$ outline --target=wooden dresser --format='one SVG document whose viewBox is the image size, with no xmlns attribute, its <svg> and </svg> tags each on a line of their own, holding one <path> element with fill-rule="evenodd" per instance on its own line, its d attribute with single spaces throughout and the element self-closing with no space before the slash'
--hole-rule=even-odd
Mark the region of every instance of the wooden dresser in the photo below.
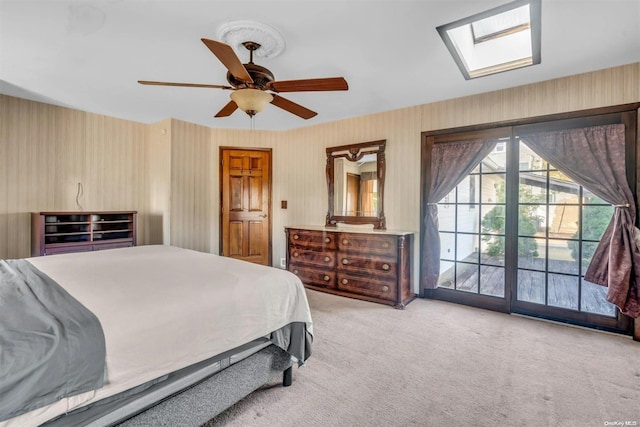
<svg viewBox="0 0 640 427">
<path fill-rule="evenodd" d="M 77 212 L 40 212 L 32 213 L 32 256 L 37 256 L 67 253 L 92 251 L 132 246 L 136 246 L 136 211 L 81 211 Z"/>
<path fill-rule="evenodd" d="M 339 295 L 391 305 L 397 308 L 403 308 L 416 297 L 412 289 L 411 270 L 413 234 L 409 232 L 403 232 L 333 228 L 316 226 L 285 227 L 287 242 L 287 269 L 297 275 L 308 288 Z"/>
</svg>

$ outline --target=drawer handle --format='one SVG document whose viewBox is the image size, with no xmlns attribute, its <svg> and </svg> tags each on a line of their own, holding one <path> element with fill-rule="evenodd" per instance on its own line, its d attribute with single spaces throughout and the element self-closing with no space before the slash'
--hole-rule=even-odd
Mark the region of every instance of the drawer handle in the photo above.
<svg viewBox="0 0 640 427">
<path fill-rule="evenodd" d="M 294 269 L 293 272 L 294 274 L 298 274 L 298 270 L 296 269 Z"/>
<path fill-rule="evenodd" d="M 344 286 L 345 285 L 349 283 L 348 279 L 344 279 L 344 277 L 341 282 Z"/>
<path fill-rule="evenodd" d="M 299 255 L 299 253 L 298 252 L 294 252 L 293 255 L 294 257 L 298 257 Z"/>
<path fill-rule="evenodd" d="M 385 285 L 382 287 L 382 291 L 384 292 L 388 292 L 390 288 L 388 287 L 390 286 Z"/>
<path fill-rule="evenodd" d="M 294 240 L 298 240 L 299 239 L 299 235 L 295 234 L 294 234 L 293 238 Z"/>
<path fill-rule="evenodd" d="M 342 260 L 342 264 L 345 265 L 347 265 L 349 262 L 349 260 L 345 258 L 345 259 Z"/>
<path fill-rule="evenodd" d="M 385 263 L 385 264 L 382 265 L 382 269 L 386 271 L 389 271 L 390 267 L 390 265 Z"/>
<path fill-rule="evenodd" d="M 323 280 L 328 282 L 330 280 L 330 276 L 326 275 L 323 277 Z"/>
<path fill-rule="evenodd" d="M 349 242 L 347 239 L 343 239 L 342 242 L 345 246 L 346 245 L 350 243 Z"/>
<path fill-rule="evenodd" d="M 388 242 L 384 242 L 382 245 L 383 249 L 384 247 L 385 249 L 390 247 L 389 243 Z"/>
<path fill-rule="evenodd" d="M 327 237 L 324 239 L 325 243 L 330 243 L 331 241 L 332 240 L 328 237 Z"/>
<path fill-rule="evenodd" d="M 325 262 L 328 262 L 332 259 L 328 256 L 327 256 L 324 258 Z"/>
</svg>

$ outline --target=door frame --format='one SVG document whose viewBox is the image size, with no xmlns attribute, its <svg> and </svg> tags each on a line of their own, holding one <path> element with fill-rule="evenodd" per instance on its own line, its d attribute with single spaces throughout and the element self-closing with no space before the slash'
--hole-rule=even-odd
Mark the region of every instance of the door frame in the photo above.
<svg viewBox="0 0 640 427">
<path fill-rule="evenodd" d="M 273 226 L 272 215 L 273 209 L 272 196 L 273 190 L 272 186 L 273 180 L 272 178 L 273 174 L 273 148 L 257 147 L 227 146 L 220 146 L 218 159 L 219 177 L 219 208 L 218 212 L 219 218 L 219 253 L 223 254 L 223 239 L 224 235 L 223 230 L 223 171 L 222 162 L 224 158 L 223 151 L 244 151 L 269 152 L 268 200 L 268 216 L 267 220 L 268 224 L 268 266 L 273 266 L 272 245 L 272 230 Z"/>
<path fill-rule="evenodd" d="M 618 122 L 626 125 L 626 141 L 633 141 L 627 147 L 626 159 L 628 179 L 636 200 L 636 206 L 640 197 L 640 175 L 637 171 L 640 167 L 640 133 L 638 129 L 640 118 L 640 102 L 593 109 L 485 124 L 421 132 L 421 218 L 425 218 L 427 211 L 427 194 L 430 183 L 430 175 L 425 165 L 429 165 L 431 160 L 431 147 L 436 143 L 459 139 L 460 134 L 489 136 L 508 127 L 512 128 L 512 140 L 517 130 L 529 130 L 544 126 L 546 130 L 553 129 L 554 123 L 565 128 L 567 121 L 575 121 L 576 126 L 593 126 L 610 122 L 611 116 L 618 116 Z M 542 315 L 521 309 L 513 310 L 512 301 L 516 297 L 507 283 L 516 283 L 513 276 L 517 271 L 505 271 L 505 298 L 461 292 L 444 288 L 426 289 L 423 283 L 419 284 L 421 297 L 451 302 L 508 313 L 513 312 L 558 321 L 593 327 L 595 326 L 570 317 L 559 318 L 551 311 Z M 622 323 L 624 331 L 616 327 L 595 327 L 621 333 L 634 334 L 633 319 L 618 312 L 618 317 L 623 316 Z M 425 268 L 422 258 L 424 251 L 424 238 L 420 238 L 420 272 Z M 640 318 L 635 323 L 635 338 L 640 340 Z M 507 214 L 518 207 L 511 202 L 511 208 L 507 207 Z M 424 222 L 421 221 L 421 237 L 425 234 Z M 507 181 L 510 173 L 519 173 L 512 168 L 511 172 L 507 171 Z M 640 214 L 637 208 L 636 223 Z M 509 252 L 513 257 L 514 250 Z"/>
</svg>

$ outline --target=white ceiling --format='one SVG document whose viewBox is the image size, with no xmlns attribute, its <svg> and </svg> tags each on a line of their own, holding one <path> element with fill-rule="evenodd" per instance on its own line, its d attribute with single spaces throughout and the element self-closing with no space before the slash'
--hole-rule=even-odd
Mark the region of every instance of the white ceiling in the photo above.
<svg viewBox="0 0 640 427">
<path fill-rule="evenodd" d="M 272 105 L 255 117 L 255 129 L 284 130 L 526 84 L 640 61 L 640 0 L 542 0 L 542 64 L 466 82 L 436 31 L 436 27 L 509 2 L 505 0 L 340 1 L 324 0 L 268 1 L 104 0 L 64 1 L 0 0 L 0 93 L 146 123 L 151 123 L 170 117 L 211 127 L 249 129 L 251 120 L 239 110 L 226 119 L 212 116 L 229 101 L 229 92 L 218 89 L 142 86 L 136 80 L 152 80 L 226 85 L 226 69 L 199 39 L 216 38 L 219 25 L 234 20 L 256 20 L 279 30 L 287 45 L 281 56 L 254 61 L 270 69 L 278 80 L 344 76 L 350 85 L 347 92 L 284 93 L 285 97 L 319 113 L 316 117 L 306 121 Z M 246 63 L 249 57 L 242 52 L 239 57 Z"/>
</svg>

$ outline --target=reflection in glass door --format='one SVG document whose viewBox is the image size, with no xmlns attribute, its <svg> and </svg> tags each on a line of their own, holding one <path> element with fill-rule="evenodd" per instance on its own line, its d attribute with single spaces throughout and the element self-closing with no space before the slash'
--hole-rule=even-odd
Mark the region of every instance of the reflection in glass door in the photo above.
<svg viewBox="0 0 640 427">
<path fill-rule="evenodd" d="M 577 313 L 591 313 L 616 318 L 616 308 L 606 300 L 606 288 L 585 281 L 583 277 L 599 241 L 613 215 L 613 207 L 576 183 L 532 151 L 521 140 L 518 145 L 519 153 L 518 196 L 518 242 L 516 307 L 552 315 L 563 316 L 567 313 L 556 309 L 567 309 Z"/>
</svg>

